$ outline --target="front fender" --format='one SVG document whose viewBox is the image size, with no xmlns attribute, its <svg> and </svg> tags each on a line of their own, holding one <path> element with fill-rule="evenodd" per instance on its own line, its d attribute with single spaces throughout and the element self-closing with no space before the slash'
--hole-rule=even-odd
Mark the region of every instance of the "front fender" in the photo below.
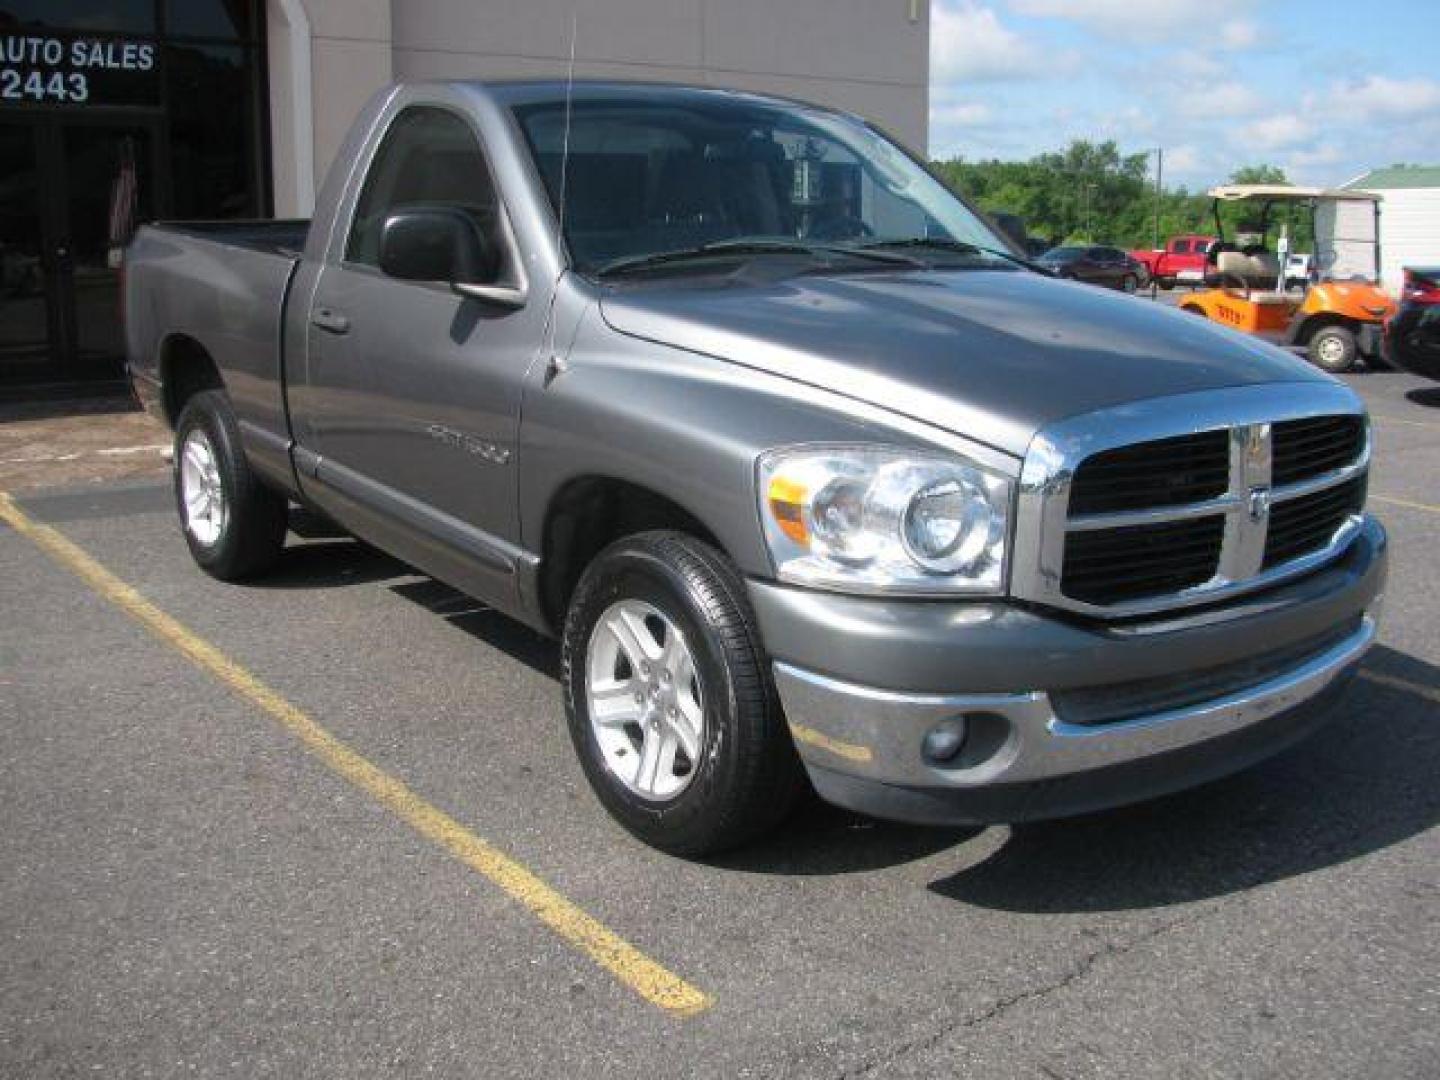
<svg viewBox="0 0 1440 1080">
<path fill-rule="evenodd" d="M 518 443 L 520 542 L 530 551 L 542 551 L 548 511 L 557 494 L 576 479 L 607 478 L 643 487 L 677 504 L 704 526 L 745 574 L 768 579 L 774 572 L 761 530 L 755 492 L 755 461 L 762 452 L 784 445 L 821 442 L 879 444 L 961 452 L 994 468 L 1013 473 L 1019 468 L 1016 460 L 947 433 L 799 382 L 718 359 L 626 335 L 608 327 L 592 308 L 582 323 L 561 372 L 538 372 L 526 388 Z"/>
</svg>

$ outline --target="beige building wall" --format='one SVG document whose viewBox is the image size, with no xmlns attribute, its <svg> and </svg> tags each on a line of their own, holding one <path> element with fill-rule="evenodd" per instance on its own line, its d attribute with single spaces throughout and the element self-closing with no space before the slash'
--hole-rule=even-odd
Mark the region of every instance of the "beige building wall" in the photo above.
<svg viewBox="0 0 1440 1080">
<path fill-rule="evenodd" d="M 572 11 L 576 14 L 576 76 L 685 82 L 779 94 L 848 109 L 881 125 L 913 149 L 924 152 L 927 137 L 929 0 L 268 0 L 271 86 L 272 152 L 277 215 L 308 214 L 310 200 L 358 108 L 370 93 L 394 79 L 563 77 L 569 60 Z"/>
</svg>

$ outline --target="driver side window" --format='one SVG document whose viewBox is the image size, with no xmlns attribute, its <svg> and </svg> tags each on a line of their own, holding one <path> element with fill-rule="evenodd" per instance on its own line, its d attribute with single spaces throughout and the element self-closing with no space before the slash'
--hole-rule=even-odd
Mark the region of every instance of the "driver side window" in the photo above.
<svg viewBox="0 0 1440 1080">
<path fill-rule="evenodd" d="M 466 122 L 447 110 L 431 107 L 412 107 L 401 112 L 393 121 L 373 159 L 357 202 L 345 253 L 345 261 L 378 268 L 381 236 L 386 217 L 400 209 L 419 205 L 452 207 L 468 214 L 492 243 L 497 239 L 498 200 L 481 147 Z"/>
</svg>

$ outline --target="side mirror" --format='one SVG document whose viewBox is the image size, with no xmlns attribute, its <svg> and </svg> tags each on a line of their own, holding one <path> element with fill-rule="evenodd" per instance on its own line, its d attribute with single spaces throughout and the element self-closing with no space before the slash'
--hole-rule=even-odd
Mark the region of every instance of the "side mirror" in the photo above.
<svg viewBox="0 0 1440 1080">
<path fill-rule="evenodd" d="M 380 240 L 379 267 L 386 275 L 404 280 L 443 282 L 453 284 L 487 284 L 493 282 L 498 271 L 498 253 L 494 245 L 469 215 L 455 207 L 435 205 L 406 207 L 389 214 L 384 223 Z"/>
</svg>

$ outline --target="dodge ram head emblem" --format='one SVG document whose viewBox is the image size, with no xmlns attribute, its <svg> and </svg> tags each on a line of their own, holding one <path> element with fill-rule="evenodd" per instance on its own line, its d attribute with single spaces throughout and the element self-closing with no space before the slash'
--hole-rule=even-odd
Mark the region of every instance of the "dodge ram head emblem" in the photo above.
<svg viewBox="0 0 1440 1080">
<path fill-rule="evenodd" d="M 1267 518 L 1269 514 L 1272 500 L 1270 488 L 1266 487 L 1250 489 L 1248 500 L 1248 512 L 1250 520 L 1257 523 Z"/>
</svg>

